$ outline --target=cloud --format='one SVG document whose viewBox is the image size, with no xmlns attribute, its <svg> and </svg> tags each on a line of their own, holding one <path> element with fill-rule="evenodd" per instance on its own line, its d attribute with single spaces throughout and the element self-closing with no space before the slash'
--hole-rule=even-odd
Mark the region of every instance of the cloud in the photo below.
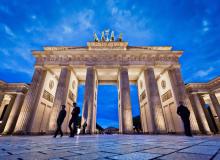
<svg viewBox="0 0 220 160">
<path fill-rule="evenodd" d="M 33 20 L 34 20 L 38 17 L 36 15 L 32 15 L 31 18 Z"/>
<path fill-rule="evenodd" d="M 211 67 L 205 70 L 200 70 L 196 72 L 194 77 L 200 77 L 201 78 L 209 75 L 214 69 L 215 68 Z"/>
<path fill-rule="evenodd" d="M 12 37 L 16 37 L 12 30 L 6 25 L 4 25 L 4 27 L 5 33 Z"/>
<path fill-rule="evenodd" d="M 5 69 L 11 70 L 13 72 L 18 72 L 27 74 L 30 78 L 31 77 L 33 73 L 33 68 L 28 68 L 23 66 L 12 60 L 10 61 L 9 61 L 2 63 L 2 68 Z"/>
<path fill-rule="evenodd" d="M 203 30 L 203 32 L 205 32 L 209 31 L 209 27 L 204 27 Z"/>
<path fill-rule="evenodd" d="M 72 28 L 70 26 L 64 25 L 63 27 L 64 31 L 62 32 L 67 33 L 72 33 Z"/>
<path fill-rule="evenodd" d="M 205 19 L 202 21 L 203 29 L 202 28 L 203 32 L 205 32 L 209 31 L 209 22 Z"/>
<path fill-rule="evenodd" d="M 42 36 L 36 36 L 38 37 L 33 40 L 37 43 L 41 42 L 44 45 L 52 44 L 55 45 L 66 45 L 73 44 L 73 40 L 77 40 L 77 42 L 83 41 L 81 39 L 86 38 L 88 38 L 84 36 L 91 35 L 95 29 L 95 25 L 93 24 L 94 18 L 94 14 L 95 12 L 91 9 L 84 9 L 79 12 L 75 12 L 63 17 L 60 17 L 55 23 L 51 24 L 47 24 L 47 20 L 42 20 L 44 19 L 37 18 L 37 20 L 34 24 L 26 26 L 26 32 L 30 33 L 32 32 L 36 33 Z"/>
<path fill-rule="evenodd" d="M 0 49 L 0 53 L 1 53 L 6 56 L 9 56 L 10 55 L 8 50 L 4 49 Z"/>
<path fill-rule="evenodd" d="M 34 48 L 30 45 L 26 44 L 22 44 L 22 41 L 17 47 L 13 49 L 13 52 L 19 56 L 24 60 L 30 64 L 32 64 L 34 59 L 34 58 L 31 53 L 31 49 L 32 49 Z"/>
<path fill-rule="evenodd" d="M 81 11 L 77 16 L 78 17 L 77 19 L 79 27 L 80 30 L 84 30 L 93 28 L 93 23 L 92 25 L 94 15 L 94 11 L 90 9 L 86 9 L 88 10 Z"/>
<path fill-rule="evenodd" d="M 127 39 L 131 39 L 142 40 L 143 43 L 143 41 L 142 39 L 146 40 L 150 40 L 152 37 L 153 36 L 149 27 L 148 22 L 149 20 L 144 17 L 143 15 L 136 11 L 136 6 L 133 5 L 132 9 L 131 10 L 127 8 L 123 8 L 118 5 L 117 1 L 109 0 L 107 2 L 108 9 L 110 12 L 111 13 L 110 22 L 114 30 L 115 30 L 118 32 L 122 32 L 125 36 Z"/>
</svg>

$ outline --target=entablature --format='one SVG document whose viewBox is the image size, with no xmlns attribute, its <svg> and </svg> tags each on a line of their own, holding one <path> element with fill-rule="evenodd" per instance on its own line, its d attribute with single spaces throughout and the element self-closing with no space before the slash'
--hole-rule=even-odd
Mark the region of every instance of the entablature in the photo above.
<svg viewBox="0 0 220 160">
<path fill-rule="evenodd" d="M 143 55 L 139 55 L 131 54 L 133 55 L 124 54 L 118 55 L 114 54 L 110 54 L 96 55 L 98 54 L 91 55 L 87 55 L 83 54 L 85 55 L 71 55 L 73 56 L 67 55 L 58 56 L 54 55 L 49 55 L 41 57 L 37 57 L 36 60 L 36 65 L 44 65 L 48 64 L 55 65 L 107 65 L 105 66 L 114 65 L 164 65 L 174 65 L 179 64 L 179 60 L 178 62 L 179 57 L 177 56 L 169 55 L 171 56 L 157 55 L 158 56 L 151 55 L 147 55 L 141 54 Z"/>
<path fill-rule="evenodd" d="M 20 94 L 18 93 L 26 94 L 29 88 L 29 87 L 30 86 L 25 83 L 8 83 L 1 81 L 0 87 L 0 91 L 3 93 L 12 94 Z"/>
<path fill-rule="evenodd" d="M 190 83 L 186 85 L 186 90 L 190 93 L 206 93 L 215 92 L 215 91 L 220 89 L 220 77 L 218 77 L 206 83 Z"/>
</svg>

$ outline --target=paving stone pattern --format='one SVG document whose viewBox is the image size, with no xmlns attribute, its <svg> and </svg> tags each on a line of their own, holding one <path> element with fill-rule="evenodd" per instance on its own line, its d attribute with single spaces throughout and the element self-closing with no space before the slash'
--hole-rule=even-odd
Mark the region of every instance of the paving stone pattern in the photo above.
<svg viewBox="0 0 220 160">
<path fill-rule="evenodd" d="M 216 160 L 220 160 L 220 135 L 210 136 L 197 136 L 191 137 L 167 135 L 94 135 L 88 136 L 77 136 L 74 138 L 65 137 L 52 138 L 52 136 L 4 136 L 0 137 L 0 160 L 136 160 L 146 160 L 150 159 L 165 160 L 209 160 L 207 159 Z"/>
</svg>

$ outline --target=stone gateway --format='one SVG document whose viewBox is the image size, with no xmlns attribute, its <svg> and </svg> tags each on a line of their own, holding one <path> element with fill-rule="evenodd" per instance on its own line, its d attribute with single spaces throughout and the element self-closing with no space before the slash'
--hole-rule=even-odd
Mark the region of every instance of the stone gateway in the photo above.
<svg viewBox="0 0 220 160">
<path fill-rule="evenodd" d="M 13 84 L 0 81 L 0 132 L 3 134 L 30 134 L 51 133 L 55 131 L 56 127 L 56 120 L 62 104 L 66 105 L 67 116 L 63 124 L 63 131 L 68 132 L 68 122 L 70 118 L 72 103 L 76 101 L 78 85 L 85 84 L 85 88 L 84 103 L 82 111 L 82 118 L 81 123 L 87 122 L 86 133 L 95 134 L 96 130 L 97 94 L 99 84 L 117 84 L 118 88 L 118 106 L 119 128 L 119 133 L 133 133 L 133 126 L 130 96 L 130 84 L 135 83 L 138 87 L 138 94 L 140 106 L 140 113 L 142 129 L 143 133 L 159 134 L 160 133 L 184 133 L 183 123 L 176 112 L 179 101 L 183 101 L 190 111 L 191 128 L 194 133 L 201 133 L 208 134 L 218 132 L 220 127 L 219 123 L 220 109 L 219 103 L 220 79 L 218 78 L 206 84 L 189 84 L 185 86 L 181 76 L 180 69 L 179 58 L 183 52 L 172 50 L 172 47 L 167 46 L 161 47 L 143 46 L 139 47 L 133 46 L 128 46 L 128 42 L 102 41 L 95 40 L 97 42 L 88 42 L 87 47 L 44 47 L 44 51 L 33 51 L 33 55 L 36 59 L 35 69 L 32 80 L 30 85 L 17 83 Z M 205 108 L 205 104 L 209 104 L 211 113 Z M 201 92 L 203 95 L 208 94 L 205 98 L 201 96 Z"/>
</svg>

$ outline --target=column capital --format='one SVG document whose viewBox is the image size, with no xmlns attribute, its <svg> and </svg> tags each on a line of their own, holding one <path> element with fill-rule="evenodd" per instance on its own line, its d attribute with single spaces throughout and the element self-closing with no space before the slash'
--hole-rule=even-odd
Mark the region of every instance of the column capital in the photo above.
<svg viewBox="0 0 220 160">
<path fill-rule="evenodd" d="M 128 66 L 120 66 L 119 69 L 119 71 L 124 70 L 128 70 Z"/>
<path fill-rule="evenodd" d="M 46 70 L 46 68 L 45 67 L 40 65 L 37 65 L 33 68 L 38 69 Z"/>
<path fill-rule="evenodd" d="M 68 65 L 63 65 L 59 67 L 62 69 L 72 69 L 72 67 Z"/>
<path fill-rule="evenodd" d="M 148 66 L 144 66 L 143 70 L 146 70 L 151 68 L 154 69 L 156 67 L 153 65 L 146 65 Z"/>
<path fill-rule="evenodd" d="M 215 96 L 215 92 L 213 91 L 209 91 L 208 94 L 214 94 Z"/>
<path fill-rule="evenodd" d="M 128 69 L 129 65 L 120 65 L 119 67 L 119 71 L 121 69 Z"/>
<path fill-rule="evenodd" d="M 93 68 L 97 67 L 93 64 L 89 64 L 85 66 L 88 68 Z"/>
<path fill-rule="evenodd" d="M 24 93 L 20 92 L 16 92 L 16 95 L 26 95 Z"/>
</svg>

